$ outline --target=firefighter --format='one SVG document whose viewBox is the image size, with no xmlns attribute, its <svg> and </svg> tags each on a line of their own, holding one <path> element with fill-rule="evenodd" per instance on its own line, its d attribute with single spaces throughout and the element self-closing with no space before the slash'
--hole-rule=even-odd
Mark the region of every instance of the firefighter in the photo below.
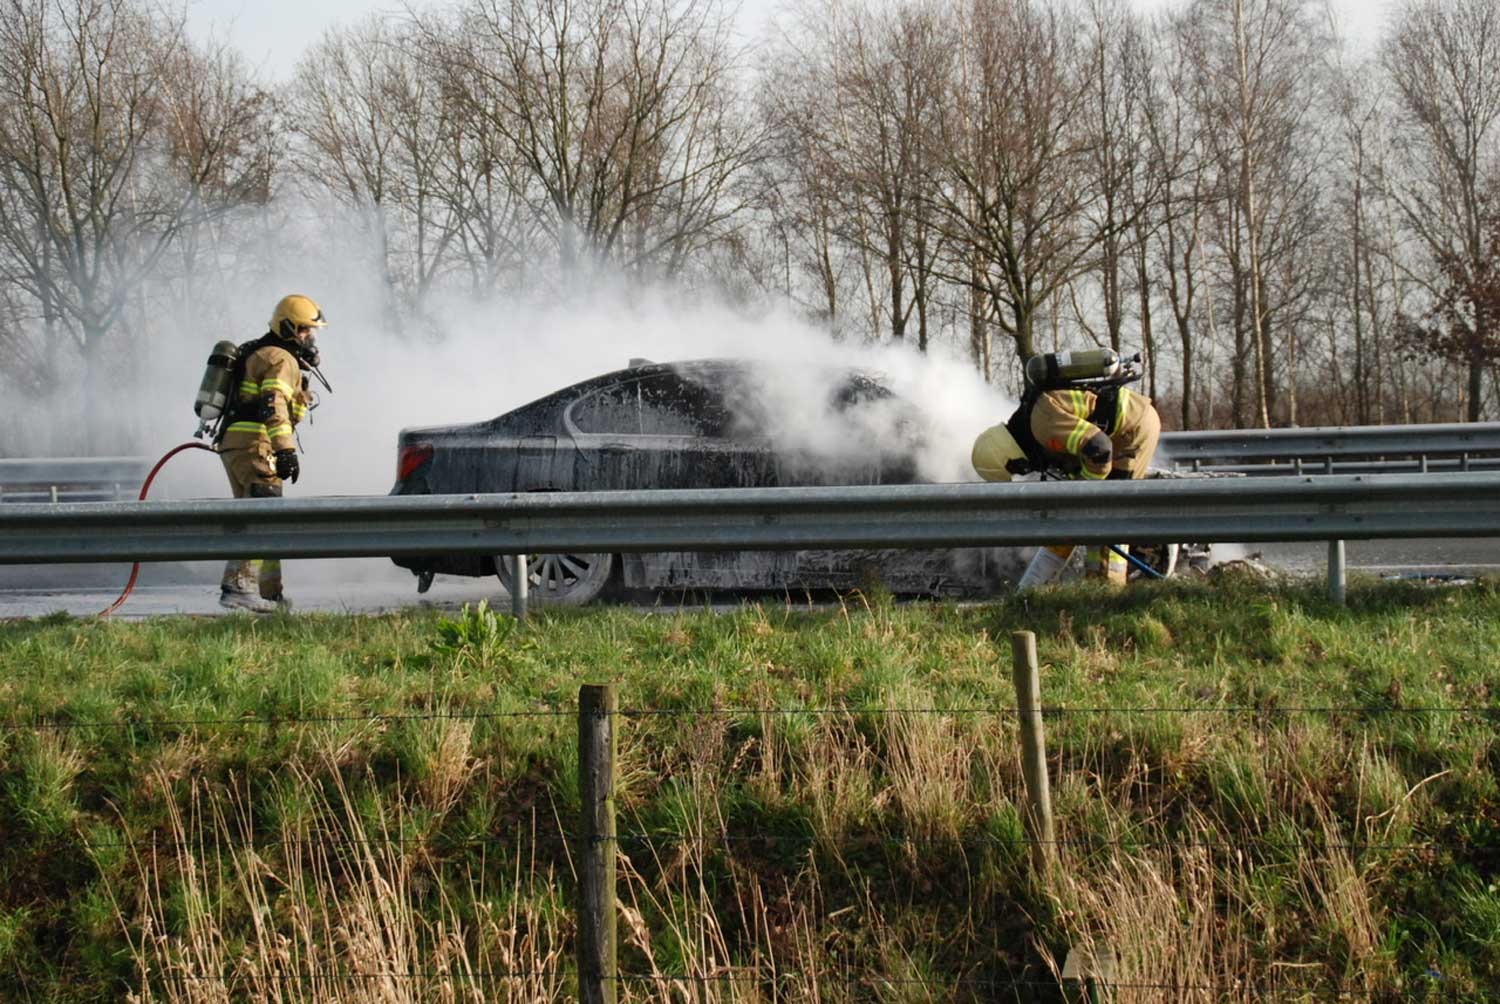
<svg viewBox="0 0 1500 1004">
<path fill-rule="evenodd" d="M 301 472 L 295 428 L 314 402 L 305 371 L 317 369 L 318 357 L 314 332 L 327 324 L 321 310 L 312 299 L 295 293 L 278 301 L 264 336 L 239 348 L 233 398 L 216 443 L 235 498 L 281 498 L 285 481 L 296 482 Z M 220 605 L 262 613 L 289 608 L 283 589 L 280 559 L 229 560 L 222 577 Z"/>
<path fill-rule="evenodd" d="M 1062 387 L 1044 390 L 1029 386 L 1016 412 L 1003 424 L 992 427 L 980 435 L 973 446 L 972 463 L 978 474 L 987 481 L 1009 481 L 1013 475 L 1034 471 L 1081 480 L 1144 479 L 1158 443 L 1162 423 L 1149 398 L 1122 385 L 1092 387 Z M 1032 559 L 1017 586 L 1020 591 L 1053 581 L 1073 554 L 1073 544 L 1042 547 Z M 1123 584 L 1127 577 L 1126 557 L 1109 549 L 1091 549 L 1085 565 L 1089 574 L 1105 576 L 1113 584 Z"/>
</svg>

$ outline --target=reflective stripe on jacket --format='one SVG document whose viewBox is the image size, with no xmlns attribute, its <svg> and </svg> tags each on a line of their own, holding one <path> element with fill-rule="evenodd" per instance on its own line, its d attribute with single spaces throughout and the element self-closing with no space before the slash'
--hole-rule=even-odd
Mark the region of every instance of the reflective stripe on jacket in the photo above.
<svg viewBox="0 0 1500 1004">
<path fill-rule="evenodd" d="M 1105 417 L 1103 428 L 1089 420 L 1098 404 L 1098 397 L 1093 391 L 1074 389 L 1045 391 L 1040 394 L 1030 416 L 1031 431 L 1044 450 L 1076 461 L 1079 477 L 1092 480 L 1104 479 L 1114 470 L 1128 471 L 1133 478 L 1142 477 L 1152 458 L 1160 432 L 1160 422 L 1150 399 L 1121 386 L 1114 415 Z"/>
<path fill-rule="evenodd" d="M 246 358 L 243 378 L 236 392 L 236 419 L 227 426 L 222 443 L 224 450 L 245 449 L 265 439 L 273 450 L 297 449 L 294 427 L 306 415 L 309 396 L 303 388 L 301 368 L 289 350 L 270 344 L 256 350 Z"/>
</svg>

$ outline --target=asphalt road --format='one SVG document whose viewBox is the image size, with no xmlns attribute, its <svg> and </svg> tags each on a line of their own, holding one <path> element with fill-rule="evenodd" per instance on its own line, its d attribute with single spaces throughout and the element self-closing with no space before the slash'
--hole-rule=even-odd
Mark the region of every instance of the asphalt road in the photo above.
<svg viewBox="0 0 1500 1004">
<path fill-rule="evenodd" d="M 296 610 L 369 614 L 421 606 L 452 610 L 485 599 L 500 610 L 509 610 L 509 597 L 494 578 L 438 577 L 427 594 L 417 594 L 414 576 L 382 559 L 286 561 L 285 579 Z M 129 576 L 129 565 L 70 566 L 56 565 L 0 567 L 0 618 L 32 618 L 61 611 L 78 617 L 96 614 L 114 602 Z M 1437 576 L 1500 575 L 1500 537 L 1475 540 L 1357 541 L 1346 544 L 1346 560 L 1350 575 L 1422 578 Z M 219 616 L 226 612 L 217 604 L 219 564 L 207 562 L 144 566 L 139 584 L 115 617 L 134 619 L 172 615 Z M 1259 561 L 1288 575 L 1324 576 L 1327 566 L 1326 544 L 1216 545 L 1215 560 L 1257 556 Z"/>
<path fill-rule="evenodd" d="M 1346 564 L 1350 572 L 1393 577 L 1423 577 L 1435 575 L 1500 575 L 1500 538 L 1444 538 L 1427 540 L 1350 541 L 1346 543 Z M 1322 543 L 1225 545 L 1214 548 L 1218 557 L 1229 556 L 1231 548 L 1243 548 L 1250 553 L 1259 552 L 1267 565 L 1291 574 L 1325 575 L 1327 570 L 1328 546 Z"/>
<path fill-rule="evenodd" d="M 294 610 L 369 614 L 420 606 L 458 609 L 463 603 L 485 600 L 508 611 L 510 599 L 495 578 L 439 577 L 426 595 L 417 594 L 415 577 L 382 558 L 330 560 L 291 560 L 284 562 L 284 579 Z M 99 613 L 115 601 L 130 576 L 129 564 L 85 566 L 14 566 L 0 569 L 0 618 L 28 618 L 63 611 L 79 617 Z M 129 619 L 171 615 L 221 615 L 229 613 L 218 605 L 220 562 L 194 562 L 143 566 L 138 583 L 115 617 Z"/>
</svg>

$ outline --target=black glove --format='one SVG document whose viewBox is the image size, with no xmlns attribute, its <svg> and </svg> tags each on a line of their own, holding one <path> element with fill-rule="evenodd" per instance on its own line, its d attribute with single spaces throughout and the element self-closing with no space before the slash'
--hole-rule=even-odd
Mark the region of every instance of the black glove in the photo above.
<svg viewBox="0 0 1500 1004">
<path fill-rule="evenodd" d="M 300 465 L 296 451 L 292 449 L 283 449 L 275 452 L 275 473 L 278 478 L 296 483 L 300 473 Z"/>
</svg>

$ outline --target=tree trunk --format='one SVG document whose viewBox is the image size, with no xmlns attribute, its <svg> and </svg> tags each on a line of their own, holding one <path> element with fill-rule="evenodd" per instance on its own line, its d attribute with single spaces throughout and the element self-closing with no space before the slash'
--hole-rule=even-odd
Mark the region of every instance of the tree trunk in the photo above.
<svg viewBox="0 0 1500 1004">
<path fill-rule="evenodd" d="M 1141 341 L 1148 371 L 1147 380 L 1148 396 L 1154 399 L 1158 396 L 1157 383 L 1157 369 L 1150 299 L 1151 288 L 1145 236 L 1139 234 L 1136 249 L 1135 260 L 1137 276 Z"/>
<path fill-rule="evenodd" d="M 1366 384 L 1367 363 L 1363 314 L 1363 272 L 1361 259 L 1364 252 L 1364 235 L 1362 223 L 1363 200 L 1362 179 L 1363 163 L 1360 149 L 1360 159 L 1356 160 L 1353 172 L 1354 179 L 1352 217 L 1352 282 L 1351 299 L 1354 340 L 1353 376 L 1356 420 L 1358 424 L 1369 424 L 1369 394 Z"/>
<path fill-rule="evenodd" d="M 898 343 L 904 341 L 907 317 L 907 313 L 904 295 L 904 285 L 898 234 L 891 232 L 887 247 L 887 268 L 890 286 L 891 331 L 892 339 Z"/>
<path fill-rule="evenodd" d="M 1269 412 L 1267 343 L 1264 335 L 1256 187 L 1254 181 L 1254 164 L 1247 127 L 1253 112 L 1249 94 L 1248 41 L 1244 21 L 1244 6 L 1242 0 L 1235 0 L 1233 11 L 1236 49 L 1238 58 L 1241 126 L 1240 189 L 1249 256 L 1249 288 L 1251 332 L 1254 350 L 1256 394 L 1261 427 L 1270 428 Z"/>
<path fill-rule="evenodd" d="M 1012 320 L 1011 332 L 1017 355 L 1023 364 L 1028 359 L 1037 354 L 1034 338 L 1035 308 L 1027 296 L 1018 295 L 1013 299 L 1011 312 Z M 997 313 L 1003 308 L 1001 302 L 996 300 Z"/>
<path fill-rule="evenodd" d="M 1233 305 L 1234 357 L 1231 367 L 1233 378 L 1232 382 L 1231 407 L 1235 427 L 1242 428 L 1249 424 L 1246 405 L 1248 376 L 1247 356 L 1250 352 L 1246 329 L 1246 318 L 1247 310 L 1244 274 L 1239 270 L 1237 260 L 1232 266 Z"/>
<path fill-rule="evenodd" d="M 970 347 L 974 364 L 987 384 L 992 380 L 992 369 L 990 330 L 987 318 L 987 299 L 980 287 L 981 269 L 976 255 L 971 261 L 969 293 Z"/>
<path fill-rule="evenodd" d="M 1485 369 L 1485 365 L 1482 355 L 1470 359 L 1468 370 L 1467 391 L 1466 422 L 1479 422 L 1482 411 L 1483 380 Z"/>
<path fill-rule="evenodd" d="M 110 392 L 111 380 L 102 354 L 109 325 L 90 323 L 85 326 L 81 355 L 83 367 L 83 415 L 82 444 L 86 455 L 100 455 L 106 451 L 105 416 L 109 414 L 110 404 L 107 398 Z"/>
</svg>

